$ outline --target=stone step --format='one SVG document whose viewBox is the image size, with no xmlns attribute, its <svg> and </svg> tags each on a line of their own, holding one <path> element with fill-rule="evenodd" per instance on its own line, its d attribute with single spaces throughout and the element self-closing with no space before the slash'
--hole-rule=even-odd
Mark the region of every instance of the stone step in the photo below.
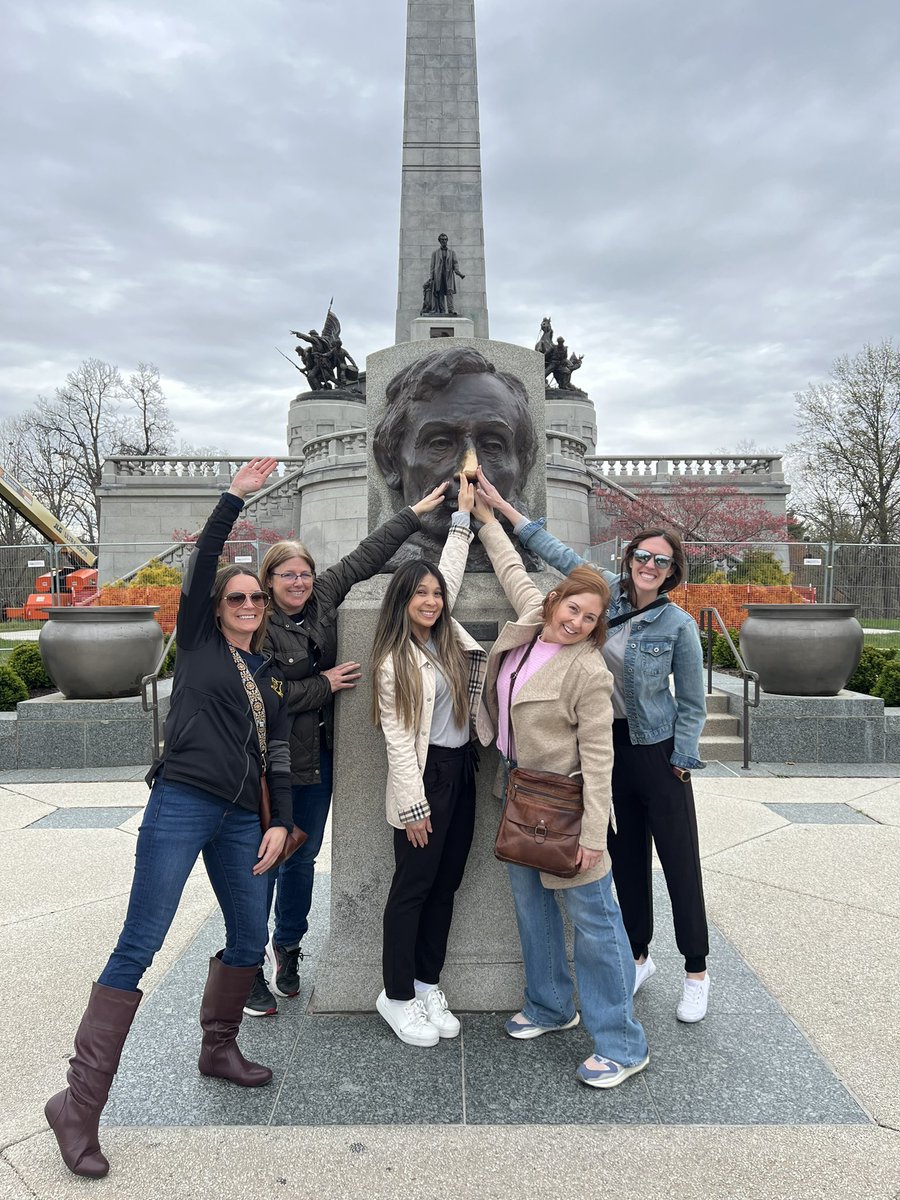
<svg viewBox="0 0 900 1200">
<path fill-rule="evenodd" d="M 740 736 L 740 722 L 738 718 L 729 714 L 715 713 L 707 717 L 702 736 Z"/>
<path fill-rule="evenodd" d="M 724 762 L 743 762 L 743 742 L 741 737 L 721 736 L 717 735 L 711 736 L 703 735 L 700 740 L 700 756 L 705 760 L 716 760 Z"/>
<path fill-rule="evenodd" d="M 714 690 L 713 693 L 706 695 L 706 705 L 708 714 L 720 714 L 728 712 L 728 697 L 725 693 Z"/>
</svg>

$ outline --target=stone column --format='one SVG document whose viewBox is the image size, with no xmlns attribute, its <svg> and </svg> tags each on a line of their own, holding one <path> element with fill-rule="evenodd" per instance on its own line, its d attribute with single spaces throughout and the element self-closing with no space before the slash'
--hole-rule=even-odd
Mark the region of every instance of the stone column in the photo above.
<svg viewBox="0 0 900 1200">
<path fill-rule="evenodd" d="M 466 279 L 457 281 L 455 307 L 459 315 L 473 321 L 475 338 L 489 337 L 486 299 L 475 32 L 474 0 L 408 0 L 406 68 L 398 293 L 396 343 L 411 341 L 412 321 L 421 315 L 423 286 L 440 233 L 446 233 Z"/>
</svg>

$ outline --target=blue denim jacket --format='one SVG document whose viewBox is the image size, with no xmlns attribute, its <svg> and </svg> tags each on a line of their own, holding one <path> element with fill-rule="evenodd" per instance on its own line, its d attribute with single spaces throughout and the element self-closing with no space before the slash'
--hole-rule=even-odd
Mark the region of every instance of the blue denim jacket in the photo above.
<svg viewBox="0 0 900 1200">
<path fill-rule="evenodd" d="M 673 602 L 648 613 L 631 625 L 624 660 L 624 691 L 631 743 L 641 745 L 655 744 L 674 736 L 674 748 L 670 758 L 672 765 L 687 769 L 698 769 L 707 765 L 699 756 L 699 741 L 706 719 L 705 689 L 702 652 L 698 628 L 692 616 Z M 564 575 L 587 562 L 545 529 L 543 519 L 517 524 L 515 531 L 522 544 Z M 611 589 L 611 603 L 606 616 L 612 618 L 628 611 L 631 607 L 618 575 L 601 570 Z M 674 698 L 669 687 L 669 674 L 674 677 L 675 691 Z"/>
</svg>

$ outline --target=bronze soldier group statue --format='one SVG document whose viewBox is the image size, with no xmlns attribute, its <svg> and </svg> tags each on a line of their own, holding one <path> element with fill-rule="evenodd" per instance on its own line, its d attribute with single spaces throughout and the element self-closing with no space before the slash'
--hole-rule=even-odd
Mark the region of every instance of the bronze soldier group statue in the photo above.
<svg viewBox="0 0 900 1200">
<path fill-rule="evenodd" d="M 340 336 L 341 326 L 330 305 L 320 334 L 313 328 L 307 334 L 294 330 L 291 334 L 309 345 L 299 345 L 294 349 L 304 365 L 298 369 L 306 376 L 311 390 L 322 390 L 332 388 L 343 388 L 358 382 L 360 377 L 359 368 L 350 354 L 343 346 Z"/>
</svg>

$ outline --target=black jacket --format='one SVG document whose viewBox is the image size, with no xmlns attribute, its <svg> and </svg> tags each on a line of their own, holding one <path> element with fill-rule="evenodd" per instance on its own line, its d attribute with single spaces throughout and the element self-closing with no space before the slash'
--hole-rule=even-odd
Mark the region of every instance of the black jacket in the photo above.
<svg viewBox="0 0 900 1200">
<path fill-rule="evenodd" d="M 291 782 L 300 785 L 319 782 L 320 721 L 329 749 L 333 746 L 333 697 L 329 681 L 321 673 L 337 663 L 337 610 L 353 586 L 377 573 L 393 556 L 406 539 L 420 528 L 419 519 L 410 507 L 406 507 L 363 540 L 356 549 L 316 577 L 313 589 L 303 609 L 303 624 L 299 626 L 273 605 L 270 611 L 266 643 L 266 650 L 274 655 L 278 668 L 287 681 L 287 701 L 291 720 L 290 739 Z M 313 664 L 310 643 L 319 649 L 317 669 Z"/>
<path fill-rule="evenodd" d="M 164 726 L 164 750 L 146 778 L 149 784 L 160 770 L 164 778 L 195 786 L 248 810 L 259 811 L 261 760 L 259 741 L 242 679 L 228 646 L 215 621 L 211 597 L 219 555 L 244 502 L 227 492 L 221 497 L 199 537 L 185 572 L 177 621 L 177 655 L 170 710 Z M 272 823 L 292 828 L 292 809 L 287 738 L 289 725 L 283 677 L 269 654 L 253 676 L 265 703 L 267 729 L 268 778 L 272 804 Z"/>
</svg>

